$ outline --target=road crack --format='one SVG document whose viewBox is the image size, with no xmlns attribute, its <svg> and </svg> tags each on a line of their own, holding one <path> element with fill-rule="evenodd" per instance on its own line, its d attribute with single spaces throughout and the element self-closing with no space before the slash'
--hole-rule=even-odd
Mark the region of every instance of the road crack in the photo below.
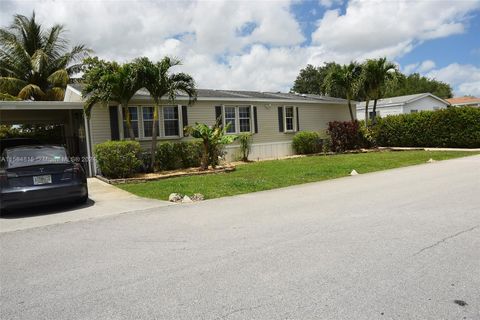
<svg viewBox="0 0 480 320">
<path fill-rule="evenodd" d="M 473 230 L 478 228 L 480 225 L 477 225 L 472 227 L 458 232 L 454 234 L 444 238 L 440 240 L 429 246 L 423 248 L 414 254 L 413 256 L 419 255 L 421 253 L 425 251 L 433 248 L 445 242 L 450 239 L 454 238 L 465 233 L 467 233 L 473 231 Z"/>
</svg>

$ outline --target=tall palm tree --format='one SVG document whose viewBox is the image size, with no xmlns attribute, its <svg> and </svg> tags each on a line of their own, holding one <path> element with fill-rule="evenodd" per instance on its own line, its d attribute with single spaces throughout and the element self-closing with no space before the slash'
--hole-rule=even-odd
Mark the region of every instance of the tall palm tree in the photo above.
<svg viewBox="0 0 480 320">
<path fill-rule="evenodd" d="M 359 88 L 359 84 L 361 72 L 361 66 L 356 62 L 352 62 L 347 65 L 337 65 L 331 68 L 328 73 L 324 80 L 324 84 L 323 85 L 329 95 L 333 92 L 338 92 L 347 99 L 350 116 L 353 122 L 355 118 L 352 108 L 351 101 L 357 95 Z"/>
<path fill-rule="evenodd" d="M 370 100 L 374 100 L 372 122 L 375 123 L 376 119 L 376 109 L 378 100 L 383 97 L 388 83 L 396 78 L 397 74 L 397 66 L 385 58 L 380 58 L 378 59 L 370 59 L 365 62 L 363 69 L 363 77 L 366 85 L 367 95 L 370 99 Z M 366 115 L 368 120 L 367 107 L 366 109 Z"/>
<path fill-rule="evenodd" d="M 29 18 L 22 15 L 15 15 L 13 23 L 7 28 L 0 29 L 0 92 L 16 96 L 22 99 L 47 100 L 63 100 L 65 89 L 71 75 L 80 71 L 81 63 L 77 63 L 92 51 L 83 45 L 77 45 L 70 49 L 68 47 L 68 42 L 63 36 L 65 30 L 63 25 L 55 25 L 46 31 L 35 19 L 35 13 Z"/>
<path fill-rule="evenodd" d="M 115 62 L 111 62 L 100 60 L 96 58 L 89 58 L 84 61 L 85 64 L 83 77 L 84 87 L 82 91 L 82 96 L 86 98 L 85 109 L 87 115 L 90 115 L 91 108 L 98 103 L 108 104 L 113 101 L 120 103 L 125 115 L 128 136 L 131 140 L 135 139 L 134 131 L 131 122 L 131 116 L 129 110 L 129 102 L 138 90 L 144 86 L 139 64 L 135 62 L 131 63 L 126 63 L 121 65 Z"/>
<path fill-rule="evenodd" d="M 183 73 L 170 73 L 171 68 L 180 64 L 179 60 L 168 57 L 164 57 L 161 61 L 154 63 L 145 57 L 134 60 L 139 67 L 143 80 L 143 85 L 148 91 L 154 102 L 153 125 L 152 131 L 151 154 L 150 169 L 152 170 L 154 166 L 157 136 L 158 122 L 158 115 L 160 102 L 164 97 L 170 103 L 175 103 L 177 94 L 182 93 L 186 94 L 189 99 L 189 104 L 196 100 L 196 92 L 194 79 L 190 75 Z"/>
</svg>

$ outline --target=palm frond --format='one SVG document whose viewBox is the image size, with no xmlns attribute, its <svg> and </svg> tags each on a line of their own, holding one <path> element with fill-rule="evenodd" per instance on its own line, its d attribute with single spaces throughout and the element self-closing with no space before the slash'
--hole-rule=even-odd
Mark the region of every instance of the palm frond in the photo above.
<svg viewBox="0 0 480 320">
<path fill-rule="evenodd" d="M 28 84 L 27 82 L 16 78 L 10 77 L 0 77 L 0 91 L 3 93 L 7 93 L 14 96 L 18 95 L 21 90 Z"/>
<path fill-rule="evenodd" d="M 43 99 L 45 96 L 45 94 L 38 85 L 29 84 L 27 85 L 21 89 L 17 96 L 21 99 L 24 100 L 34 99 L 38 98 Z"/>
<path fill-rule="evenodd" d="M 64 87 L 53 87 L 45 92 L 45 99 L 51 101 L 61 101 L 64 99 L 65 91 Z"/>
<path fill-rule="evenodd" d="M 64 69 L 60 69 L 51 74 L 48 78 L 48 80 L 52 85 L 61 87 L 65 88 L 68 83 L 70 78 L 69 77 L 68 72 Z"/>
</svg>

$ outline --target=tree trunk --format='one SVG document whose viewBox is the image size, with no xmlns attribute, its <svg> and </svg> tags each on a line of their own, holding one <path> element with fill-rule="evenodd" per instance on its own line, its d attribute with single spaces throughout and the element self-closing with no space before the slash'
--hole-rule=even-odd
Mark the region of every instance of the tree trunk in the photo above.
<svg viewBox="0 0 480 320">
<path fill-rule="evenodd" d="M 131 140 L 135 140 L 135 137 L 132 125 L 131 124 L 131 117 L 129 112 L 129 108 L 127 103 L 121 105 L 124 107 L 125 120 L 127 128 L 128 138 Z M 125 132 L 124 133 L 125 135 Z"/>
<path fill-rule="evenodd" d="M 208 169 L 209 161 L 209 152 L 210 154 L 209 146 L 208 142 L 204 141 L 203 142 L 204 151 L 203 153 L 201 163 L 201 170 L 206 170 Z"/>
<path fill-rule="evenodd" d="M 348 99 L 348 106 L 350 114 L 351 120 L 353 122 L 355 120 L 354 115 L 352 110 L 351 101 L 352 100 Z"/>
<path fill-rule="evenodd" d="M 158 112 L 159 108 L 157 102 L 154 107 L 153 123 L 152 124 L 153 126 L 152 131 L 151 152 L 150 166 L 149 170 L 152 172 L 154 171 L 155 157 L 157 141 L 157 137 L 158 133 L 157 134 L 158 124 Z"/>
<path fill-rule="evenodd" d="M 372 124 L 375 124 L 376 122 L 376 113 L 377 101 L 379 100 L 375 99 L 374 98 L 373 113 L 372 120 Z"/>
<path fill-rule="evenodd" d="M 365 125 L 368 126 L 369 115 L 368 113 L 369 99 L 366 99 L 365 112 Z"/>
</svg>

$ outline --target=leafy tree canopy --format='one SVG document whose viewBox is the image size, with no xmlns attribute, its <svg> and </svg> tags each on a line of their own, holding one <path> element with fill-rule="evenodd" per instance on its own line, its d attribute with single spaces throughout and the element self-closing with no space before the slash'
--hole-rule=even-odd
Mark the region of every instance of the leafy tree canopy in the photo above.
<svg viewBox="0 0 480 320">
<path fill-rule="evenodd" d="M 386 89 L 385 97 L 391 97 L 398 96 L 428 92 L 433 94 L 439 97 L 444 99 L 453 97 L 452 89 L 449 84 L 426 77 L 422 76 L 418 73 L 414 73 L 407 76 L 403 74 L 399 74 L 398 80 Z"/>
<path fill-rule="evenodd" d="M 416 73 L 407 76 L 397 71 L 395 81 L 389 81 L 384 93 L 384 97 L 390 97 L 429 92 L 441 98 L 451 98 L 453 94 L 451 86 L 447 83 L 423 76 Z M 309 64 L 303 69 L 301 69 L 290 92 L 309 94 L 329 95 L 333 97 L 343 98 L 347 98 L 344 90 L 335 90 L 331 87 L 327 88 L 325 79 L 331 69 L 339 69 L 340 65 L 334 62 L 330 62 L 318 67 Z M 365 100 L 360 89 L 354 100 Z"/>
<path fill-rule="evenodd" d="M 318 66 L 308 65 L 303 69 L 301 69 L 299 74 L 297 77 L 291 90 L 293 92 L 304 94 L 314 94 L 325 95 L 327 90 L 323 84 L 326 77 L 329 72 L 331 68 L 338 68 L 340 65 L 334 62 L 330 62 L 325 64 L 322 66 Z M 329 94 L 333 96 L 345 97 L 341 92 L 337 92 L 334 90 L 330 90 Z"/>
</svg>

